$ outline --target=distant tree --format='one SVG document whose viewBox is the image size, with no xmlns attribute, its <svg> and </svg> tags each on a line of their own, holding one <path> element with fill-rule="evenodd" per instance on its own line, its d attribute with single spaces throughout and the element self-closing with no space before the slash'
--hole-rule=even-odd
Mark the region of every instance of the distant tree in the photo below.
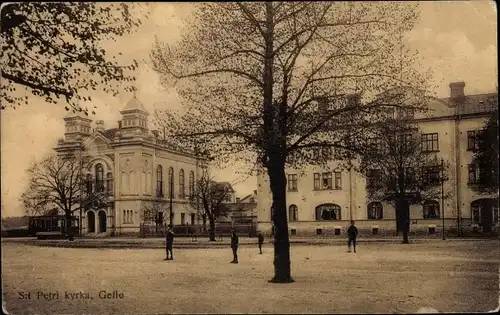
<svg viewBox="0 0 500 315">
<path fill-rule="evenodd" d="M 477 149 L 473 155 L 472 164 L 477 165 L 479 171 L 479 175 L 476 183 L 472 184 L 472 189 L 481 194 L 492 194 L 498 197 L 499 187 L 499 150 L 498 109 L 495 109 L 491 114 L 487 121 L 483 130 L 477 134 L 476 138 L 477 144 Z"/>
<path fill-rule="evenodd" d="M 357 166 L 360 172 L 366 176 L 366 185 L 369 201 L 385 201 L 393 204 L 396 212 L 396 227 L 398 232 L 402 232 L 403 238 L 403 243 L 409 243 L 408 236 L 410 229 L 410 214 L 409 207 L 413 204 L 419 204 L 427 200 L 441 199 L 442 188 L 441 181 L 447 180 L 447 172 L 450 163 L 440 160 L 434 150 L 438 148 L 429 147 L 422 137 L 420 130 L 417 125 L 412 123 L 412 119 L 391 118 L 383 124 L 372 130 L 370 143 L 365 149 L 360 164 Z M 448 198 L 450 193 L 444 190 L 443 197 Z M 442 215 L 442 206 L 438 215 Z"/>
<path fill-rule="evenodd" d="M 105 193 L 103 183 L 96 183 L 96 185 L 92 185 L 92 181 L 86 182 L 82 175 L 82 171 L 87 165 L 81 162 L 79 158 L 73 154 L 69 154 L 62 156 L 52 154 L 45 158 L 40 162 L 34 163 L 27 171 L 29 180 L 27 189 L 28 193 L 22 195 L 22 201 L 24 205 L 34 203 L 38 209 L 46 209 L 55 207 L 63 211 L 66 219 L 66 235 L 73 241 L 72 222 L 71 218 L 75 212 L 81 209 L 85 209 L 92 204 L 99 203 L 103 203 Z"/>
<path fill-rule="evenodd" d="M 38 216 L 46 214 L 47 212 L 51 210 L 48 206 L 46 202 L 46 198 L 35 193 L 32 190 L 28 189 L 21 195 L 20 200 L 22 202 L 27 216 Z"/>
<path fill-rule="evenodd" d="M 153 223 L 156 228 L 156 232 L 158 232 L 158 228 L 164 224 L 168 218 L 168 211 L 166 201 L 161 198 L 157 198 L 152 200 L 147 201 L 143 201 L 142 205 L 143 219 L 143 223 Z"/>
<path fill-rule="evenodd" d="M 182 39 L 172 45 L 156 41 L 151 53 L 152 65 L 166 87 L 175 87 L 187 105 L 181 113 L 169 110 L 155 112 L 157 123 L 164 127 L 169 137 L 186 146 L 196 143 L 213 154 L 219 164 L 224 165 L 238 159 L 240 164 L 256 164 L 256 169 L 267 172 L 272 196 L 274 235 L 274 276 L 272 282 L 293 282 L 291 271 L 289 233 L 287 219 L 285 166 L 298 167 L 309 164 L 324 164 L 331 160 L 345 159 L 351 149 L 342 140 L 348 133 L 359 148 L 369 124 L 380 120 L 380 108 L 387 105 L 397 107 L 399 103 L 389 98 L 372 100 L 373 96 L 395 87 L 422 88 L 427 81 L 426 77 L 410 66 L 412 57 L 402 46 L 403 33 L 412 29 L 417 18 L 416 3 L 383 2 L 230 2 L 226 3 L 198 3 Z"/>
<path fill-rule="evenodd" d="M 62 97 L 67 101 L 66 109 L 83 110 L 87 115 L 89 110 L 79 108 L 78 100 L 90 100 L 97 89 L 116 95 L 120 92 L 120 82 L 136 80 L 127 70 L 135 70 L 138 65 L 136 61 L 129 65 L 121 65 L 115 60 L 116 56 L 109 56 L 102 44 L 102 40 L 110 40 L 134 31 L 142 22 L 131 10 L 138 5 L 119 3 L 67 2 L 20 2 L 3 4 L 1 8 L 1 37 L 3 45 L 2 85 L 0 97 L 2 109 L 28 103 L 28 97 L 16 92 L 20 86 L 30 89 L 33 95 L 44 97 L 46 102 L 55 103 Z"/>
<path fill-rule="evenodd" d="M 193 195 L 189 197 L 191 206 L 197 210 L 197 214 L 203 221 L 204 228 L 208 219 L 209 225 L 209 237 L 210 241 L 216 241 L 215 235 L 216 221 L 218 217 L 227 215 L 229 208 L 224 203 L 225 199 L 229 196 L 232 191 L 232 185 L 229 183 L 224 183 L 216 182 L 207 168 L 203 168 L 201 175 L 195 182 Z"/>
</svg>

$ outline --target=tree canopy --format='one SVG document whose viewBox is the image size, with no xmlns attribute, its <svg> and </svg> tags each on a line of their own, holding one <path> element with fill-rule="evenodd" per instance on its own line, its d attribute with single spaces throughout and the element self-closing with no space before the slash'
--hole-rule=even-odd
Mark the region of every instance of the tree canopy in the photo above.
<svg viewBox="0 0 500 315">
<path fill-rule="evenodd" d="M 121 88 L 121 81 L 129 82 L 135 80 L 132 72 L 139 64 L 135 61 L 127 65 L 120 64 L 116 57 L 108 54 L 103 44 L 105 40 L 114 40 L 118 37 L 134 31 L 141 23 L 141 19 L 132 14 L 133 4 L 77 2 L 21 2 L 1 5 L 1 36 L 3 47 L 2 87 L 1 91 L 2 109 L 28 104 L 28 97 L 19 91 L 24 86 L 34 95 L 43 97 L 46 102 L 55 103 L 61 98 L 65 101 L 67 110 L 82 110 L 88 115 L 88 108 L 81 109 L 78 100 L 91 100 L 91 95 L 98 90 L 117 95 Z"/>
<path fill-rule="evenodd" d="M 449 197 L 449 190 L 443 191 L 441 184 L 448 178 L 449 162 L 440 159 L 432 146 L 426 140 L 420 129 L 411 116 L 394 116 L 377 128 L 371 135 L 370 144 L 364 151 L 359 164 L 355 167 L 366 176 L 366 186 L 369 201 L 383 201 L 391 203 L 395 206 L 397 231 L 403 233 L 404 243 L 408 242 L 408 236 L 410 220 L 409 205 L 414 204 L 420 204 L 426 201 Z"/>
<path fill-rule="evenodd" d="M 499 183 L 499 155 L 498 114 L 498 110 L 494 110 L 490 115 L 482 131 L 478 133 L 476 137 L 477 145 L 477 149 L 474 153 L 473 157 L 472 164 L 477 166 L 479 175 L 475 183 L 471 183 L 474 190 L 482 194 L 492 194 L 498 197 Z"/>
</svg>

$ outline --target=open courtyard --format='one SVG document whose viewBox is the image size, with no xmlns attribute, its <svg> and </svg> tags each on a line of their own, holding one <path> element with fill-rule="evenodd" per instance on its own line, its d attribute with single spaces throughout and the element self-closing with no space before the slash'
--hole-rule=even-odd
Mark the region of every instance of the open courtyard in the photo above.
<svg viewBox="0 0 500 315">
<path fill-rule="evenodd" d="M 246 246 L 239 249 L 239 264 L 230 264 L 232 257 L 231 248 L 189 249 L 174 249 L 175 261 L 162 261 L 166 254 L 160 249 L 110 249 L 41 247 L 29 245 L 2 242 L 2 279 L 5 309 L 11 314 L 84 314 L 223 313 L 411 313 L 435 310 L 442 312 L 481 312 L 494 310 L 499 305 L 499 271 L 498 240 L 465 241 L 449 240 L 422 242 L 411 244 L 371 243 L 359 244 L 357 253 L 348 253 L 345 245 L 315 246 L 291 245 L 292 274 L 296 282 L 289 284 L 274 284 L 266 282 L 273 277 L 273 250 L 270 244 L 265 247 L 263 255 L 259 255 L 256 247 Z"/>
</svg>

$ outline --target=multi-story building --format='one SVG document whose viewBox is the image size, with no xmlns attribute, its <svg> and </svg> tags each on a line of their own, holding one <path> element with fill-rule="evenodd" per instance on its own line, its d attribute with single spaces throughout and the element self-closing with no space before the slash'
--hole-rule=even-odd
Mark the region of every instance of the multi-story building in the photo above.
<svg viewBox="0 0 500 315">
<path fill-rule="evenodd" d="M 84 176 L 91 185 L 90 189 L 102 188 L 105 192 L 105 202 L 97 202 L 80 214 L 74 213 L 80 220 L 83 235 L 96 234 L 111 235 L 138 234 L 142 223 L 145 204 L 152 202 L 159 202 L 165 205 L 160 213 L 168 224 L 170 208 L 170 199 L 172 199 L 173 224 L 194 224 L 198 223 L 196 212 L 189 204 L 188 198 L 192 193 L 195 181 L 201 173 L 201 168 L 206 166 L 206 161 L 193 153 L 174 148 L 158 135 L 157 131 L 148 129 L 148 113 L 135 95 L 120 112 L 122 116 L 117 128 L 105 129 L 103 121 L 96 121 L 96 128 L 91 127 L 92 120 L 81 113 L 72 114 L 65 116 L 65 138 L 59 140 L 55 151 L 61 155 L 70 152 L 80 155 L 85 162 Z"/>
<path fill-rule="evenodd" d="M 440 197 L 436 200 L 425 200 L 424 203 L 410 206 L 411 230 L 415 232 L 431 233 L 442 228 L 443 222 L 446 230 L 470 230 L 475 229 L 486 232 L 498 229 L 498 196 L 481 195 L 473 191 L 470 186 L 478 177 L 477 169 L 471 164 L 473 152 L 476 148 L 475 133 L 482 129 L 488 116 L 497 106 L 497 93 L 464 95 L 465 82 L 450 83 L 451 96 L 443 99 L 433 99 L 428 106 L 430 111 L 424 114 L 415 114 L 414 118 L 418 123 L 422 132 L 422 140 L 429 151 L 436 152 L 438 157 L 448 161 L 451 168 L 448 172 L 444 189 L 452 195 L 442 202 Z M 308 166 L 301 169 L 286 169 L 288 182 L 286 199 L 288 211 L 289 230 L 291 234 L 321 234 L 338 235 L 347 228 L 350 220 L 355 220 L 358 228 L 374 233 L 384 232 L 395 233 L 395 210 L 392 204 L 369 200 L 366 191 L 367 181 L 365 176 L 355 171 L 341 168 L 340 163 L 331 162 L 328 170 L 313 166 Z M 267 174 L 258 176 L 258 215 L 259 229 L 270 232 L 272 228 L 271 219 L 271 194 Z"/>
</svg>

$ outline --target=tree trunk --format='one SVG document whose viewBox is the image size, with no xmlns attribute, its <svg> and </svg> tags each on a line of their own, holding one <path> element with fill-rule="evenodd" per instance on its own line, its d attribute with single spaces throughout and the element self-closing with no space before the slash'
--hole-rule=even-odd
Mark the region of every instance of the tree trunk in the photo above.
<svg viewBox="0 0 500 315">
<path fill-rule="evenodd" d="M 209 220 L 210 226 L 209 237 L 209 241 L 216 241 L 215 234 L 215 220 L 214 218 L 210 218 Z"/>
<path fill-rule="evenodd" d="M 73 241 L 74 239 L 72 226 L 71 213 L 66 213 L 65 218 L 66 223 L 65 226 L 66 231 L 66 235 L 70 241 Z"/>
<path fill-rule="evenodd" d="M 203 224 L 202 229 L 203 227 L 203 232 L 206 232 L 207 217 L 205 216 L 202 217 Z"/>
<path fill-rule="evenodd" d="M 274 263 L 275 273 L 274 278 L 269 282 L 280 283 L 289 283 L 294 281 L 291 277 L 291 272 L 290 251 L 288 229 L 286 210 L 286 181 L 284 167 L 284 163 L 278 165 L 271 163 L 268 171 L 273 199 L 273 214 L 274 236 Z"/>
<path fill-rule="evenodd" d="M 396 204 L 396 218 L 397 228 L 398 232 L 401 231 L 403 235 L 403 241 L 404 245 L 409 243 L 408 235 L 410 228 L 410 223 L 409 204 L 407 200 L 403 197 L 399 198 Z"/>
</svg>

